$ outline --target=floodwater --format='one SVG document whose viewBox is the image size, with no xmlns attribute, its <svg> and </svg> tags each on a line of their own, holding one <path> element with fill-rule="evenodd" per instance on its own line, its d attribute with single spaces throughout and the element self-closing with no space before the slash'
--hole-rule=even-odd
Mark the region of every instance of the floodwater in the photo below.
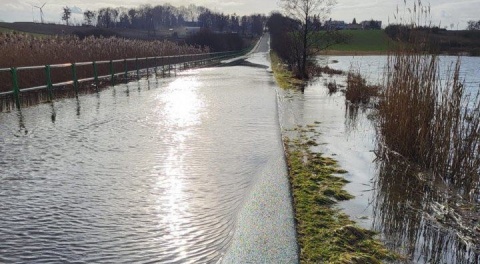
<svg viewBox="0 0 480 264">
<path fill-rule="evenodd" d="M 188 70 L 174 78 L 160 79 L 151 78 L 106 89 L 99 93 L 23 108 L 21 112 L 0 113 L 0 263 L 230 263 L 252 262 L 273 263 L 294 263 L 298 260 L 295 232 L 278 116 L 276 89 L 271 75 L 267 70 L 268 36 L 246 62 L 249 66 L 236 66 Z"/>
<path fill-rule="evenodd" d="M 373 110 L 365 107 L 355 107 L 347 104 L 342 93 L 329 94 L 325 83 L 335 80 L 337 84 L 345 86 L 345 76 L 324 76 L 309 84 L 303 92 L 281 91 L 279 95 L 279 103 L 281 121 L 285 129 L 321 122 L 316 129 L 320 132 L 319 141 L 320 145 L 313 149 L 339 161 L 340 166 L 349 172 L 343 176 L 351 182 L 345 188 L 354 195 L 354 199 L 340 204 L 341 208 L 363 227 L 377 231 L 387 247 L 403 255 L 406 259 L 399 263 L 480 263 L 480 248 L 469 240 L 468 233 L 445 224 L 441 216 L 436 214 L 449 199 L 456 199 L 456 197 L 449 197 L 443 189 L 434 189 L 405 175 L 411 172 L 406 165 L 393 162 L 382 162 L 376 159 L 375 151 L 376 145 Z M 371 83 L 381 83 L 382 79 L 381 73 L 387 60 L 386 56 L 331 56 L 318 58 L 321 63 L 327 63 L 332 68 L 347 71 L 351 69 L 358 71 Z M 463 57 L 462 76 L 466 78 L 467 91 L 476 92 L 480 86 L 480 58 Z M 441 57 L 442 67 L 447 68 L 457 57 Z"/>
</svg>

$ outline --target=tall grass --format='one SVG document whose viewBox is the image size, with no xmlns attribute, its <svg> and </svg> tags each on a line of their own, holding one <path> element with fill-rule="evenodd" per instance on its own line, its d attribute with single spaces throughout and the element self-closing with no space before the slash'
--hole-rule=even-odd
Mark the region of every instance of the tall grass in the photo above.
<svg viewBox="0 0 480 264">
<path fill-rule="evenodd" d="M 360 103 L 367 104 L 370 102 L 370 98 L 378 95 L 380 87 L 375 85 L 368 85 L 365 79 L 358 73 L 350 71 L 347 75 L 347 84 L 345 96 L 347 100 L 354 104 L 358 104 Z"/>
<path fill-rule="evenodd" d="M 94 61 L 143 57 L 172 55 L 185 54 L 197 54 L 209 51 L 208 50 L 193 46 L 185 45 L 179 45 L 173 42 L 167 41 L 153 41 L 131 40 L 116 38 L 100 38 L 88 37 L 84 39 L 80 39 L 75 36 L 55 36 L 38 38 L 30 35 L 18 33 L 0 33 L 0 68 L 18 67 Z M 45 84 L 45 72 L 42 70 L 33 70 L 19 72 L 20 88 L 31 87 Z M 52 70 L 52 77 L 54 82 L 64 82 L 72 79 L 72 74 L 69 68 Z M 11 89 L 11 77 L 9 72 L 0 72 L 0 91 L 7 91 Z M 92 67 L 79 67 L 78 72 L 78 78 L 86 78 L 94 76 Z M 108 74 L 108 65 L 103 65 L 99 67 L 99 75 Z M 124 65 L 117 65 L 114 69 L 118 72 L 124 70 Z M 135 62 L 130 62 L 129 67 L 131 71 L 135 66 Z"/>
<path fill-rule="evenodd" d="M 393 153 L 402 156 L 411 161 L 432 172 L 432 180 L 441 179 L 456 186 L 461 192 L 471 198 L 479 194 L 480 166 L 480 92 L 473 96 L 466 93 L 464 84 L 460 77 L 460 59 L 445 73 L 441 72 L 439 65 L 439 56 L 427 54 L 424 44 L 427 36 L 421 37 L 417 34 L 410 36 L 409 44 L 399 46 L 395 52 L 389 54 L 387 69 L 385 73 L 385 85 L 379 105 L 378 135 L 381 148 L 379 153 L 383 156 Z M 415 5 L 420 7 L 419 11 L 424 12 L 420 2 Z M 413 28 L 417 25 L 411 24 Z"/>
</svg>

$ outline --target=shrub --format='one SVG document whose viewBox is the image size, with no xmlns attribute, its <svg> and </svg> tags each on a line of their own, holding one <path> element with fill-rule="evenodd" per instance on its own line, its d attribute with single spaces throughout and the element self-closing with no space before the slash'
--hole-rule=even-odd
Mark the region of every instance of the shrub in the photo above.
<svg viewBox="0 0 480 264">
<path fill-rule="evenodd" d="M 366 104 L 370 102 L 370 98 L 378 95 L 379 87 L 372 85 L 368 85 L 365 79 L 358 73 L 349 72 L 347 76 L 347 84 L 345 96 L 347 100 L 354 104 L 362 103 Z"/>
</svg>

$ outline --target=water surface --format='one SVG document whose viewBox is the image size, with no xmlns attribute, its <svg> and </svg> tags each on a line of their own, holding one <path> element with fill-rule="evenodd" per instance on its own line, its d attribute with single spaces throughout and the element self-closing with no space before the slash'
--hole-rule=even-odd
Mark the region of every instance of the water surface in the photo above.
<svg viewBox="0 0 480 264">
<path fill-rule="evenodd" d="M 119 85 L 96 94 L 88 95 L 25 108 L 20 112 L 0 113 L 0 263 L 210 263 L 256 257 L 272 263 L 296 261 L 295 234 L 278 121 L 276 96 L 271 77 L 263 68 L 235 66 L 231 67 L 191 70 L 181 73 L 176 78 L 160 79 L 143 79 L 139 82 Z M 241 220 L 248 217 L 245 208 L 254 213 L 256 222 Z M 266 61 L 265 53 L 254 55 L 255 60 Z M 248 204 L 262 203 L 263 208 L 254 208 Z M 244 250 L 243 254 L 229 253 L 239 249 Z M 245 223 L 258 225 L 250 229 Z"/>
<path fill-rule="evenodd" d="M 313 149 L 339 161 L 342 168 L 349 172 L 343 176 L 351 182 L 345 188 L 356 197 L 348 202 L 340 202 L 340 207 L 362 227 L 378 231 L 386 246 L 406 256 L 405 263 L 480 263 L 480 254 L 478 246 L 468 242 L 461 233 L 438 220 L 433 209 L 452 197 L 445 197 L 445 189 L 432 190 L 431 187 L 411 179 L 416 177 L 407 174 L 414 173 L 404 164 L 388 163 L 377 161 L 375 153 L 376 145 L 374 119 L 375 111 L 366 107 L 356 107 L 346 103 L 344 95 L 340 92 L 329 95 L 326 83 L 334 80 L 345 88 L 345 76 L 331 76 L 325 75 L 310 83 L 302 93 L 289 91 L 279 93 L 280 103 L 281 121 L 285 129 L 293 128 L 298 125 L 306 125 L 321 122 L 316 129 L 320 134 L 318 141 L 321 145 Z M 351 69 L 358 71 L 371 83 L 381 83 L 387 56 L 331 56 L 319 58 L 321 63 L 327 63 L 332 68 L 347 71 Z M 476 93 L 480 86 L 480 58 L 462 57 L 462 65 L 461 75 L 465 80 L 468 92 Z M 441 57 L 441 69 L 445 70 L 456 61 L 456 57 Z"/>
</svg>

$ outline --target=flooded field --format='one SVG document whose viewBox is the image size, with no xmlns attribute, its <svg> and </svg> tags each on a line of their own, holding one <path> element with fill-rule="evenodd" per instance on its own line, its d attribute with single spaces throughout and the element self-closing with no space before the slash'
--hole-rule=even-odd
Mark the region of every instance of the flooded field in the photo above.
<svg viewBox="0 0 480 264">
<path fill-rule="evenodd" d="M 321 133 L 319 143 L 324 143 L 314 149 L 339 161 L 340 165 L 349 172 L 345 177 L 351 182 L 346 188 L 357 198 L 341 203 L 341 207 L 359 224 L 363 227 L 379 231 L 381 238 L 388 247 L 404 255 L 407 259 L 399 262 L 412 263 L 480 263 L 480 249 L 473 238 L 475 231 L 464 229 L 459 225 L 450 224 L 465 221 L 474 221 L 478 224 L 478 218 L 451 214 L 445 204 L 455 200 L 460 206 L 472 206 L 438 184 L 434 186 L 418 180 L 414 177 L 405 177 L 410 173 L 415 173 L 406 164 L 398 163 L 393 159 L 388 162 L 377 160 L 374 152 L 376 148 L 376 133 L 373 121 L 375 110 L 364 107 L 357 107 L 347 104 L 341 92 L 329 94 L 326 83 L 334 80 L 341 86 L 345 87 L 345 76 L 324 76 L 308 85 L 303 93 L 289 91 L 280 93 L 280 108 L 282 122 L 287 129 L 300 125 L 307 125 L 322 122 L 316 130 Z M 379 73 L 383 71 L 387 58 L 383 56 L 353 57 L 342 56 L 334 56 L 326 58 L 319 58 L 321 62 L 326 63 L 332 68 L 347 71 L 351 69 L 358 71 L 370 82 L 377 83 L 382 81 L 382 77 Z M 474 93 L 479 88 L 480 78 L 479 58 L 462 58 L 464 67 L 461 73 L 465 76 L 468 89 Z M 442 57 L 442 64 L 446 66 L 455 61 L 455 57 Z M 477 201 L 473 206 L 479 206 Z"/>
</svg>

